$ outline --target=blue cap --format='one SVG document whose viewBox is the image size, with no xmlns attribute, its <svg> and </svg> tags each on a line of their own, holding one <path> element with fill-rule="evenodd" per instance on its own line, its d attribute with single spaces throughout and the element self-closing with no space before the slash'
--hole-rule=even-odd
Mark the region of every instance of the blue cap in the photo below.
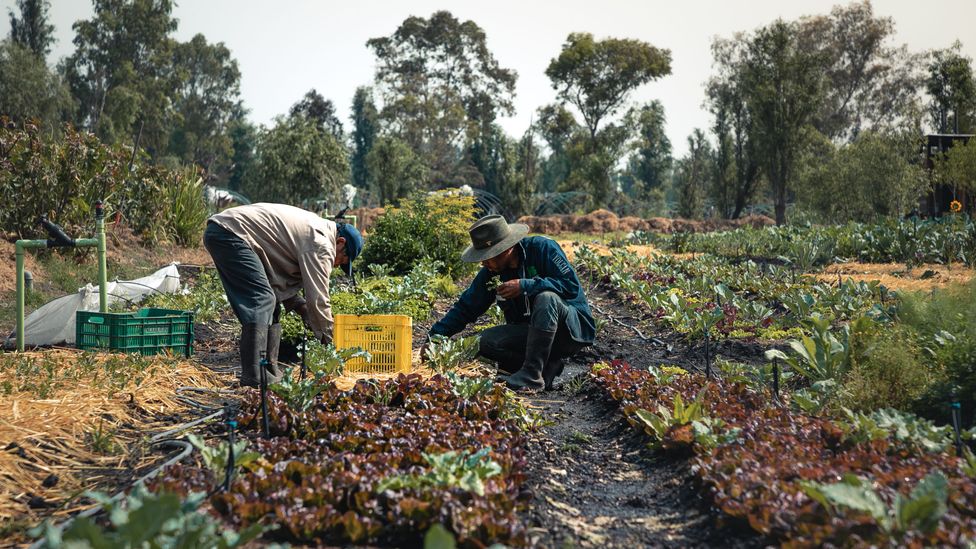
<svg viewBox="0 0 976 549">
<path fill-rule="evenodd" d="M 337 235 L 345 239 L 346 254 L 349 260 L 347 264 L 342 266 L 343 270 L 348 276 L 352 276 L 352 262 L 358 256 L 362 249 L 363 245 L 363 239 L 361 234 L 355 227 L 348 223 L 339 222 L 337 225 Z"/>
</svg>

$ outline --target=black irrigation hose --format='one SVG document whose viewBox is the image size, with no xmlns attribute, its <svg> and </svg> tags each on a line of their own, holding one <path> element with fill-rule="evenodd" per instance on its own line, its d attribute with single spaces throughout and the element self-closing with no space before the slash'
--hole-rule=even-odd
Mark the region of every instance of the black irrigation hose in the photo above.
<svg viewBox="0 0 976 549">
<path fill-rule="evenodd" d="M 178 447 L 182 449 L 180 453 L 156 467 L 135 481 L 132 486 L 141 484 L 157 475 L 159 472 L 168 467 L 183 460 L 193 452 L 194 447 L 186 441 L 171 439 L 152 441 L 153 445 Z M 103 511 L 102 505 L 96 505 L 56 525 L 55 528 L 62 530 L 66 529 L 72 522 L 78 518 L 95 516 Z M 117 501 L 126 496 L 127 490 L 122 490 L 110 498 L 111 503 Z M 33 543 L 29 549 L 39 549 L 44 546 L 45 538 L 42 538 Z"/>
</svg>

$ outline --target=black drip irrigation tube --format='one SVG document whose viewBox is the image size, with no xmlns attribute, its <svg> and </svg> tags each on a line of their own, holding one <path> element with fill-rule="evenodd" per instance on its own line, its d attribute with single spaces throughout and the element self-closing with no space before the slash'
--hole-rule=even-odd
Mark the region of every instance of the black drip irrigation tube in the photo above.
<svg viewBox="0 0 976 549">
<path fill-rule="evenodd" d="M 233 443 L 234 437 L 233 430 L 237 421 L 233 421 L 227 405 L 219 407 L 209 407 L 218 410 L 205 416 L 184 423 L 167 430 L 157 433 L 149 438 L 150 446 L 171 447 L 179 448 L 180 452 L 167 460 L 136 480 L 129 488 L 141 484 L 154 477 L 166 468 L 185 459 L 193 452 L 194 448 L 189 442 L 172 438 L 171 436 L 221 416 L 229 418 L 227 422 L 230 429 L 229 437 L 231 442 L 231 462 L 233 462 Z M 102 505 L 96 505 L 75 515 L 56 525 L 56 528 L 65 529 L 73 521 L 78 518 L 95 516 L 103 511 Z M 179 387 L 176 392 L 213 392 L 221 394 L 234 393 L 229 390 L 219 390 L 194 387 Z M 125 489 L 120 491 L 111 497 L 109 501 L 114 502 L 124 497 L 129 490 Z M 46 541 L 42 538 L 32 544 L 29 549 L 40 549 Z M 225 485 L 229 483 L 230 477 L 228 475 Z"/>
<path fill-rule="evenodd" d="M 183 460 L 193 452 L 193 446 L 187 441 L 171 439 L 155 440 L 150 443 L 155 446 L 172 447 L 180 448 L 180 452 L 138 479 L 131 485 L 134 486 L 141 484 L 154 477 L 161 471 L 167 467 Z M 55 528 L 63 530 L 76 519 L 95 516 L 103 511 L 103 505 L 96 505 L 75 515 L 56 525 Z M 109 501 L 114 502 L 119 500 L 126 495 L 127 490 L 122 490 L 111 497 Z M 34 542 L 29 549 L 39 549 L 44 546 L 45 537 Z"/>
</svg>

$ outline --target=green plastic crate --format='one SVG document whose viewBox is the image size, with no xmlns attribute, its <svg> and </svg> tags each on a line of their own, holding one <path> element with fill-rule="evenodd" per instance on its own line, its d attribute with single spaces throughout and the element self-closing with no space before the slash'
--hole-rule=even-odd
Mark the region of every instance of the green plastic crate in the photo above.
<svg viewBox="0 0 976 549">
<path fill-rule="evenodd" d="M 144 355 L 153 355 L 168 351 L 178 355 L 192 356 L 194 339 L 193 322 L 193 313 L 188 311 L 152 308 L 144 308 L 134 313 L 106 313 L 87 311 L 76 311 L 76 346 L 80 349 L 93 349 L 98 348 L 127 353 L 138 353 Z"/>
</svg>

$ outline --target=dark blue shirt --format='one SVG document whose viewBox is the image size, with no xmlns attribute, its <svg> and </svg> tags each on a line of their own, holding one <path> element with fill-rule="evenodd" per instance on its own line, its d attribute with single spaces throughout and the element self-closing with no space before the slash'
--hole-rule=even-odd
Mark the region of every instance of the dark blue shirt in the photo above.
<svg viewBox="0 0 976 549">
<path fill-rule="evenodd" d="M 498 274 L 502 282 L 519 278 L 522 295 L 510 300 L 500 301 L 499 305 L 503 310 L 507 324 L 524 324 L 529 322 L 529 301 L 544 290 L 554 292 L 570 306 L 571 312 L 565 321 L 573 339 L 584 344 L 591 344 L 595 337 L 595 324 L 578 277 L 559 244 L 548 238 L 536 236 L 523 238 L 515 247 L 519 257 L 519 266 Z M 487 289 L 488 280 L 496 275 L 483 266 L 468 288 L 462 293 L 457 302 L 443 318 L 432 326 L 430 334 L 451 336 L 460 332 L 469 324 L 475 322 L 496 300 L 496 291 Z"/>
</svg>

